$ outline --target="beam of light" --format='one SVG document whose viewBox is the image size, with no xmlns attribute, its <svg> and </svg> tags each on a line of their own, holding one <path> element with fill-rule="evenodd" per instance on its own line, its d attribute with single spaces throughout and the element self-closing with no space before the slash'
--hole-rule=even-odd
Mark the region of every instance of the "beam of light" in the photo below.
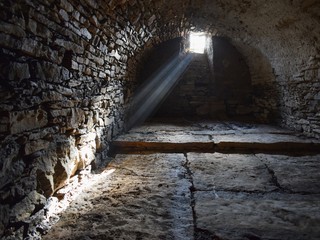
<svg viewBox="0 0 320 240">
<path fill-rule="evenodd" d="M 127 125 L 127 130 L 138 124 L 143 122 L 168 95 L 176 84 L 179 78 L 187 68 L 190 63 L 192 59 L 192 54 L 180 54 L 172 58 L 167 64 L 166 64 L 155 74 L 151 78 L 147 80 L 147 83 L 143 86 L 141 88 L 133 98 L 129 111 L 129 117 Z"/>
</svg>

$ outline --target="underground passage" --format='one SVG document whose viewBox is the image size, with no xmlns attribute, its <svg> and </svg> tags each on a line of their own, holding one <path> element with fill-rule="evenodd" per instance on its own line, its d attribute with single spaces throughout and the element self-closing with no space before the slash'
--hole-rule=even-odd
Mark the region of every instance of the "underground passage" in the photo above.
<svg viewBox="0 0 320 240">
<path fill-rule="evenodd" d="M 0 239 L 9 240 L 63 239 L 68 240 L 110 239 L 185 240 L 315 240 L 320 238 L 320 4 L 317 0 L 240 0 L 109 0 L 0 0 Z"/>
</svg>

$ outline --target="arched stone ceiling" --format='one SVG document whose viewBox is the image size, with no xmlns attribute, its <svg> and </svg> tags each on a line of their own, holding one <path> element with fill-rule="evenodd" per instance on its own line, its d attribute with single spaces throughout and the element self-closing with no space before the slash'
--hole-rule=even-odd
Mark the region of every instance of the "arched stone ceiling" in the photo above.
<svg viewBox="0 0 320 240">
<path fill-rule="evenodd" d="M 171 1 L 163 0 L 129 0 L 115 1 L 109 1 L 109 6 L 129 10 L 136 7 L 135 12 L 141 12 L 141 18 L 146 19 L 146 23 L 154 18 L 157 18 L 158 28 L 158 34 L 167 33 L 169 28 L 176 28 L 177 33 L 190 30 L 190 28 L 196 31 L 205 31 L 215 35 L 224 36 L 228 38 L 243 52 L 244 45 L 249 45 L 259 50 L 262 54 L 268 58 L 278 75 L 285 79 L 287 74 L 297 71 L 296 66 L 307 61 L 310 55 L 319 54 L 320 50 L 320 1 L 316 0 L 271 0 L 267 1 L 263 0 L 178 0 Z M 279 67 L 287 64 L 291 65 L 284 70 Z"/>
</svg>

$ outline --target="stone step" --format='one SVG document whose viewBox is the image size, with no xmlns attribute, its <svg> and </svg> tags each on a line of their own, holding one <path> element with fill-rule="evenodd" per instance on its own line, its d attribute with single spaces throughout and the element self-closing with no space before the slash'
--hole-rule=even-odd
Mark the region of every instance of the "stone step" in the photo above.
<svg viewBox="0 0 320 240">
<path fill-rule="evenodd" d="M 148 153 L 157 152 L 172 153 L 195 152 L 202 152 L 241 153 L 271 153 L 299 155 L 312 154 L 320 153 L 320 143 L 296 142 L 244 142 L 229 141 L 217 142 L 182 142 L 178 143 L 170 142 L 158 142 L 136 141 L 119 141 L 115 140 L 111 145 L 111 153 Z"/>
<path fill-rule="evenodd" d="M 205 124 L 195 126 L 189 125 L 185 126 L 177 125 L 166 125 L 148 124 L 133 129 L 126 134 L 120 136 L 112 142 L 111 147 L 113 153 L 135 153 L 164 152 L 168 153 L 191 152 L 197 152 L 248 153 L 270 153 L 299 155 L 320 153 L 320 141 L 315 139 L 303 137 L 293 132 L 272 126 L 260 125 L 230 124 L 220 123 L 216 124 L 212 123 L 211 125 Z"/>
</svg>

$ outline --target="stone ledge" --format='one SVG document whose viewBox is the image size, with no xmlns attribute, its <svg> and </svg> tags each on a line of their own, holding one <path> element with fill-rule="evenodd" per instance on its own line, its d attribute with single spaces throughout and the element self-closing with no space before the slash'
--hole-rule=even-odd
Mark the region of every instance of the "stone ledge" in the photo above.
<svg viewBox="0 0 320 240">
<path fill-rule="evenodd" d="M 290 131 L 271 126 L 261 125 L 250 125 L 242 123 L 235 123 L 231 125 L 228 123 L 222 123 L 206 122 L 205 124 L 200 122 L 196 127 L 193 125 L 168 125 L 162 126 L 157 123 L 147 124 L 131 130 L 126 134 L 120 136 L 112 142 L 111 147 L 114 153 L 140 153 L 165 152 L 169 153 L 190 152 L 211 152 L 234 153 L 271 153 L 295 155 L 311 154 L 320 153 L 320 141 L 312 138 L 302 137 Z"/>
</svg>

